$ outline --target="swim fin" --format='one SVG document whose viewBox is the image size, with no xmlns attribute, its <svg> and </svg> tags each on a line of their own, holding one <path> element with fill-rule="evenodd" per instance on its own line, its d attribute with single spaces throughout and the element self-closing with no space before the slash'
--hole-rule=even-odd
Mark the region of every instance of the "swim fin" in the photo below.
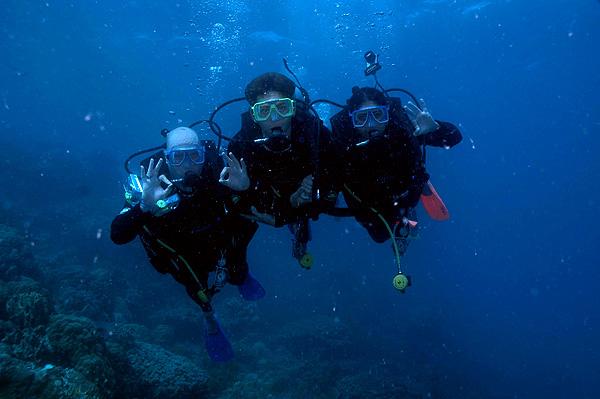
<svg viewBox="0 0 600 399">
<path fill-rule="evenodd" d="M 450 215 L 448 210 L 443 201 L 429 180 L 424 187 L 420 198 L 423 205 L 425 209 L 428 214 L 433 220 L 440 221 L 445 221 L 449 219 Z"/>
<path fill-rule="evenodd" d="M 232 346 L 223 332 L 217 320 L 213 318 L 210 330 L 207 325 L 205 328 L 205 348 L 211 360 L 215 362 L 226 362 L 232 360 L 234 356 L 234 352 Z"/>
<path fill-rule="evenodd" d="M 238 287 L 240 294 L 245 300 L 250 301 L 254 301 L 258 300 L 262 298 L 266 295 L 266 291 L 258 281 L 249 273 L 248 274 L 244 282 L 240 285 Z"/>
</svg>

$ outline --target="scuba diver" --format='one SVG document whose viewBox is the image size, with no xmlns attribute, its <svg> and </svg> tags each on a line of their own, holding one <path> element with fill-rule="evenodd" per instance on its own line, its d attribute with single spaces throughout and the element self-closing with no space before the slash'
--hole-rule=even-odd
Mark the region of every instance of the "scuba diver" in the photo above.
<svg viewBox="0 0 600 399">
<path fill-rule="evenodd" d="M 209 357 L 214 361 L 229 361 L 234 353 L 215 316 L 211 302 L 212 297 L 227 283 L 237 286 L 242 297 L 247 300 L 257 300 L 265 296 L 265 289 L 249 274 L 246 256 L 247 246 L 258 227 L 256 223 L 241 217 L 234 210 L 233 195 L 249 187 L 245 163 L 231 154 L 223 156 L 228 166 L 219 155 L 213 139 L 203 139 L 191 128 L 179 127 L 166 133 L 166 149 L 141 162 L 140 175 L 130 174 L 125 195 L 127 204 L 111 224 L 111 240 L 117 244 L 125 244 L 139 236 L 150 261 L 158 272 L 171 275 L 176 281 L 185 286 L 187 293 L 202 309 L 205 320 L 205 344 Z"/>
<path fill-rule="evenodd" d="M 459 143 L 463 136 L 453 124 L 434 120 L 421 101 L 420 107 L 410 101 L 404 108 L 399 98 L 387 96 L 385 91 L 370 87 L 353 87 L 351 97 L 347 100 L 345 108 L 330 119 L 333 138 L 337 149 L 341 189 L 348 208 L 355 210 L 355 219 L 364 227 L 375 242 L 382 243 L 391 238 L 398 265 L 407 248 L 409 238 L 416 235 L 417 224 L 414 209 L 421 197 L 424 202 L 438 201 L 441 207 L 426 208 L 435 219 L 441 220 L 447 216 L 447 210 L 429 183 L 429 176 L 425 168 L 424 145 L 449 148 Z M 398 285 L 394 284 L 401 292 L 411 282 L 407 279 Z"/>
<path fill-rule="evenodd" d="M 290 79 L 278 73 L 270 72 L 256 77 L 245 87 L 245 97 L 251 109 L 241 115 L 241 129 L 231 140 L 228 151 L 247 161 L 250 189 L 243 192 L 240 201 L 248 212 L 248 217 L 253 220 L 279 227 L 287 224 L 293 235 L 292 254 L 304 268 L 312 267 L 312 257 L 307 251 L 307 243 L 311 239 L 309 219 L 318 215 L 318 209 L 334 205 L 337 195 L 329 176 L 334 153 L 329 131 L 318 116 L 309 113 L 309 103 L 294 98 L 296 86 Z M 299 86 L 306 99 L 306 91 Z"/>
</svg>

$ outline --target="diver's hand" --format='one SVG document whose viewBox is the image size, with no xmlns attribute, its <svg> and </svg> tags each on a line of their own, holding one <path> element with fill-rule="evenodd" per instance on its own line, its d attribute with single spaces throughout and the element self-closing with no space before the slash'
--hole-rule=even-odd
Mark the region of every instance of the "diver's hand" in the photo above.
<svg viewBox="0 0 600 399">
<path fill-rule="evenodd" d="M 251 207 L 252 215 L 248 215 L 242 214 L 240 215 L 252 221 L 263 223 L 275 226 L 275 217 L 266 213 L 262 213 L 257 211 L 256 207 L 253 206 Z"/>
<path fill-rule="evenodd" d="M 243 158 L 239 162 L 231 151 L 228 156 L 226 153 L 223 157 L 226 163 L 226 165 L 221 172 L 219 182 L 229 188 L 236 191 L 242 191 L 247 190 L 250 185 L 249 178 L 247 172 L 247 168 Z"/>
<path fill-rule="evenodd" d="M 293 207 L 297 208 L 305 204 L 312 202 L 313 178 L 312 174 L 304 178 L 299 189 L 290 196 L 290 202 Z"/>
<path fill-rule="evenodd" d="M 440 126 L 433 118 L 429 112 L 423 99 L 420 99 L 420 108 L 416 105 L 409 101 L 407 105 L 404 108 L 408 115 L 411 121 L 415 127 L 414 135 L 417 136 L 430 133 L 436 131 Z"/>
<path fill-rule="evenodd" d="M 164 199 L 170 195 L 173 189 L 173 183 L 171 182 L 163 175 L 157 176 L 163 163 L 163 159 L 161 157 L 154 167 L 154 159 L 151 159 L 146 173 L 144 166 L 140 166 L 140 173 L 142 185 L 142 198 L 140 204 L 142 211 L 154 214 L 158 209 L 156 205 L 157 201 Z M 163 189 L 161 182 L 165 183 L 167 187 Z"/>
</svg>

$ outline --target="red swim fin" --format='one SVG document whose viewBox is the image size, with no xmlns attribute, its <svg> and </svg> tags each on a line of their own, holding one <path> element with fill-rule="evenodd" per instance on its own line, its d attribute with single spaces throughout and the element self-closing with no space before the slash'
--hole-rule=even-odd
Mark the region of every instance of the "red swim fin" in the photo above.
<svg viewBox="0 0 600 399">
<path fill-rule="evenodd" d="M 429 180 L 424 187 L 420 198 L 423 205 L 425 209 L 428 214 L 433 220 L 440 221 L 445 221 L 449 219 L 450 215 L 448 210 L 443 201 Z"/>
</svg>

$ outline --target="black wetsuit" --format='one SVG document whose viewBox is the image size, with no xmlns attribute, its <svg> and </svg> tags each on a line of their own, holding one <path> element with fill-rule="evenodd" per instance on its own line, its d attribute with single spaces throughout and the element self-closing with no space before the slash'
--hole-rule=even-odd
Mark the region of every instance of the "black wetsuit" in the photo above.
<svg viewBox="0 0 600 399">
<path fill-rule="evenodd" d="M 285 151 L 277 152 L 267 149 L 265 145 L 253 141 L 263 137 L 259 125 L 254 122 L 249 112 L 242 114 L 242 126 L 229 145 L 229 150 L 239 158 L 243 158 L 247 164 L 251 187 L 241 194 L 241 209 L 246 208 L 248 214 L 250 206 L 254 206 L 260 212 L 274 216 L 276 228 L 288 224 L 297 239 L 305 243 L 311 238 L 307 219 L 318 214 L 319 209 L 335 205 L 336 192 L 331 177 L 331 169 L 334 153 L 329 130 L 324 126 L 321 120 L 310 114 L 299 104 L 291 125 L 291 147 Z M 319 199 L 311 203 L 295 208 L 290 204 L 290 198 L 300 187 L 304 178 L 309 175 L 313 175 L 313 188 L 319 192 Z"/>
<path fill-rule="evenodd" d="M 441 127 L 434 132 L 420 136 L 413 136 L 414 127 L 401 105 L 400 100 L 391 97 L 388 101 L 390 117 L 384 137 L 373 139 L 366 145 L 356 146 L 361 140 L 353 127 L 347 109 L 343 110 L 331 118 L 333 136 L 337 151 L 339 181 L 344 198 L 349 208 L 354 210 L 355 218 L 368 232 L 375 242 L 384 242 L 391 237 L 388 227 L 392 228 L 402 221 L 417 204 L 423 189 L 429 178 L 423 160 L 422 146 L 426 145 L 442 147 L 451 147 L 463 140 L 460 131 L 450 123 L 438 121 Z M 385 219 L 388 226 L 383 223 L 381 216 Z"/>
<path fill-rule="evenodd" d="M 210 298 L 214 292 L 207 286 L 209 273 L 215 270 L 218 261 L 224 260 L 228 275 L 228 282 L 235 285 L 243 283 L 248 273 L 246 254 L 247 247 L 258 226 L 232 212 L 226 210 L 231 198 L 231 191 L 218 183 L 218 172 L 222 163 L 218 158 L 213 169 L 206 163 L 193 195 L 186 195 L 179 193 L 181 199 L 177 208 L 162 216 L 156 216 L 142 211 L 139 204 L 133 206 L 127 203 L 122 211 L 113 221 L 111 227 L 111 240 L 117 244 L 125 244 L 139 236 L 153 266 L 161 273 L 171 274 L 178 282 L 184 285 L 190 297 L 206 311 L 211 311 Z M 165 174 L 168 178 L 168 169 L 165 165 L 159 174 Z"/>
</svg>

